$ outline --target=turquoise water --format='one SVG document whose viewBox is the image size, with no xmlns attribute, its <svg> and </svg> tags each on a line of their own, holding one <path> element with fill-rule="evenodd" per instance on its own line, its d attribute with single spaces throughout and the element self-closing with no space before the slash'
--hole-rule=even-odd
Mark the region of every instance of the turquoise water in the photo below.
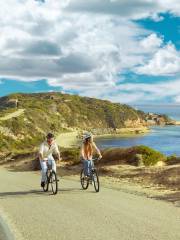
<svg viewBox="0 0 180 240">
<path fill-rule="evenodd" d="M 159 127 L 153 127 L 151 128 L 151 132 L 145 135 L 138 135 L 129 137 L 122 137 L 118 136 L 114 137 L 107 137 L 97 138 L 96 141 L 97 145 L 101 148 L 114 147 L 127 147 L 137 145 L 145 145 L 153 148 L 162 152 L 167 155 L 175 154 L 180 157 L 180 126 L 169 126 L 161 127 L 157 126 Z M 172 119 L 180 120 L 180 106 L 138 106 L 138 109 L 140 109 L 147 112 L 152 112 L 169 115 Z"/>
</svg>

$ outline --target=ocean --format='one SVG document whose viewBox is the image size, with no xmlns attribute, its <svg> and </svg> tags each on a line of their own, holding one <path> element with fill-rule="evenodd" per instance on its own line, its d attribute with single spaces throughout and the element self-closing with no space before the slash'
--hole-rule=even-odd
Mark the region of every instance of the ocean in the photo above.
<svg viewBox="0 0 180 240">
<path fill-rule="evenodd" d="M 100 137 L 96 138 L 96 142 L 97 144 L 101 149 L 111 147 L 128 147 L 138 145 L 145 145 L 153 148 L 169 156 L 170 155 L 175 154 L 180 157 L 180 126 L 167 126 L 163 127 L 159 126 L 154 126 L 156 127 L 152 127 L 150 133 L 144 134 L 145 135 L 125 136 L 116 136 Z M 149 105 L 136 105 L 134 107 L 145 112 L 149 112 L 162 114 L 166 114 L 170 117 L 175 120 L 179 120 L 180 122 L 180 106 L 172 105 L 155 105 L 157 106 Z"/>
</svg>

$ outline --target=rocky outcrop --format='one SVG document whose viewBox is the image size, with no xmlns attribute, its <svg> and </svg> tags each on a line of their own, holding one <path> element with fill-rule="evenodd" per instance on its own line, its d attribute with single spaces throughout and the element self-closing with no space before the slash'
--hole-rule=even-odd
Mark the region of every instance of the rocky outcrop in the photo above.
<svg viewBox="0 0 180 240">
<path fill-rule="evenodd" d="M 139 118 L 136 120 L 131 120 L 129 119 L 125 121 L 125 127 L 137 127 L 141 125 L 142 123 Z"/>
<path fill-rule="evenodd" d="M 148 126 L 155 125 L 162 125 L 160 126 L 167 125 L 175 125 L 175 121 L 174 121 L 167 116 L 165 115 L 158 114 L 152 113 L 148 113 L 145 118 L 145 121 Z"/>
</svg>

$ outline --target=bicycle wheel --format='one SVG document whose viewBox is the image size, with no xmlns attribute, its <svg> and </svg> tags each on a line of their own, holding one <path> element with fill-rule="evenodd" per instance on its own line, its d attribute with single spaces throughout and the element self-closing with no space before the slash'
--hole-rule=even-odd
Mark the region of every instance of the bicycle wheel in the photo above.
<svg viewBox="0 0 180 240">
<path fill-rule="evenodd" d="M 58 190 L 58 185 L 57 176 L 55 172 L 53 171 L 52 170 L 50 177 L 51 188 L 53 193 L 53 194 L 57 194 Z"/>
<path fill-rule="evenodd" d="M 84 190 L 86 190 L 88 188 L 89 184 L 89 180 L 87 179 L 85 179 L 84 170 L 84 169 L 81 170 L 80 179 L 81 185 Z"/>
<path fill-rule="evenodd" d="M 100 186 L 99 179 L 96 169 L 94 169 L 93 172 L 92 179 L 94 187 L 96 192 L 99 192 Z"/>
<path fill-rule="evenodd" d="M 45 184 L 43 188 L 43 191 L 46 192 L 48 191 L 49 185 L 49 180 L 48 171 L 46 174 L 46 179 Z"/>
</svg>

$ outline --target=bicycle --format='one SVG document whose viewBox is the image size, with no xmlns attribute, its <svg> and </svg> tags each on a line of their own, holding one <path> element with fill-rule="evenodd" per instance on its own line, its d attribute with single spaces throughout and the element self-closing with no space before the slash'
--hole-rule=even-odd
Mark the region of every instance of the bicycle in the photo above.
<svg viewBox="0 0 180 240">
<path fill-rule="evenodd" d="M 58 181 L 56 173 L 53 169 L 52 171 L 52 164 L 47 163 L 47 167 L 46 178 L 45 184 L 43 188 L 43 191 L 46 192 L 49 190 L 49 184 L 51 184 L 52 193 L 55 195 L 56 193 L 57 195 L 58 189 Z"/>
<path fill-rule="evenodd" d="M 95 161 L 99 161 L 100 159 L 98 158 L 92 159 L 93 162 L 92 167 L 90 174 L 90 176 L 86 177 L 84 173 L 84 167 L 81 171 L 80 175 L 80 179 L 81 185 L 84 190 L 88 189 L 89 184 L 92 184 L 93 183 L 95 191 L 98 192 L 99 192 L 100 188 L 100 185 L 98 173 L 96 168 L 95 167 L 94 163 Z"/>
</svg>

